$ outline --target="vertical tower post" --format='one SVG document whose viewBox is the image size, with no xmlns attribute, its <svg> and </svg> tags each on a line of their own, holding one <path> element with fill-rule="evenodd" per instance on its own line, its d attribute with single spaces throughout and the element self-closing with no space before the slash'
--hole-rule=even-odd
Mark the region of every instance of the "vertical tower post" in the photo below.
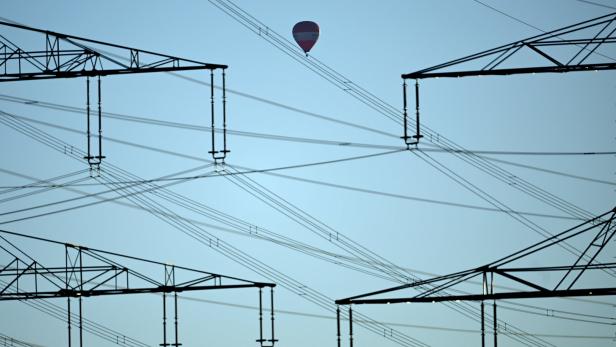
<svg viewBox="0 0 616 347">
<path fill-rule="evenodd" d="M 485 313 L 484 302 L 482 299 L 481 304 L 481 346 L 484 347 L 485 347 Z"/>
<path fill-rule="evenodd" d="M 169 345 L 167 343 L 166 326 L 166 292 L 163 291 L 163 343 L 159 345 L 164 347 Z"/>
<path fill-rule="evenodd" d="M 497 347 L 498 343 L 498 330 L 497 311 L 497 307 L 496 300 L 493 300 L 493 320 L 494 340 L 494 347 Z M 491 273 L 491 285 L 490 289 L 492 294 L 494 294 L 494 273 Z"/>
<path fill-rule="evenodd" d="M 98 134 L 98 149 L 97 164 L 96 164 L 98 169 L 99 168 L 103 158 L 104 158 L 102 150 L 102 100 L 101 81 L 100 74 L 98 77 Z"/>
<path fill-rule="evenodd" d="M 259 288 L 259 339 L 256 341 L 260 343 L 261 347 L 262 346 L 264 341 L 263 336 L 263 321 L 262 302 L 262 288 Z"/>
<path fill-rule="evenodd" d="M 92 138 L 91 123 L 90 83 L 90 77 L 88 75 L 86 81 L 86 95 L 87 139 L 87 155 L 84 157 L 90 166 L 91 174 L 93 170 L 98 171 L 103 158 L 105 158 L 102 154 L 102 102 L 101 79 L 99 75 L 97 78 L 97 90 L 98 110 L 97 114 L 98 120 L 98 155 L 93 155 L 92 151 L 91 136 Z"/>
<path fill-rule="evenodd" d="M 271 310 L 271 338 L 270 342 L 273 344 L 270 346 L 274 346 L 274 345 L 277 340 L 275 338 L 275 330 L 274 301 L 274 292 L 273 287 L 270 287 Z"/>
<path fill-rule="evenodd" d="M 227 147 L 226 128 L 227 130 L 226 113 L 226 70 L 222 68 L 222 100 L 223 122 L 223 161 L 228 152 Z"/>
<path fill-rule="evenodd" d="M 482 347 L 485 347 L 485 313 L 484 300 L 481 300 L 481 333 Z M 485 271 L 483 274 L 482 290 L 482 294 L 485 295 L 487 292 L 487 277 Z"/>
<path fill-rule="evenodd" d="M 222 144 L 222 149 L 218 149 L 216 142 L 216 130 L 215 97 L 215 86 L 214 69 L 210 70 L 210 83 L 211 87 L 210 92 L 210 96 L 211 128 L 211 150 L 207 152 L 210 153 L 216 164 L 220 160 L 223 164 L 229 150 L 227 148 L 227 140 L 226 136 L 227 132 L 226 95 L 226 71 L 223 67 L 222 72 Z"/>
<path fill-rule="evenodd" d="M 79 261 L 79 267 L 80 275 L 79 282 L 80 280 L 79 291 L 80 291 L 79 296 L 79 347 L 83 347 L 83 331 L 82 304 L 83 282 L 83 267 L 82 254 L 82 250 L 80 247 L 78 251 Z"/>
<path fill-rule="evenodd" d="M 215 149 L 215 111 L 214 88 L 214 74 L 213 70 L 210 70 L 210 80 L 211 90 L 210 97 L 211 105 L 210 109 L 211 113 L 211 151 L 208 153 L 211 153 L 215 161 L 217 160 L 216 155 L 217 151 Z"/>
<path fill-rule="evenodd" d="M 178 346 L 182 345 L 179 342 L 179 336 L 178 332 L 179 328 L 178 323 L 178 308 L 177 291 L 174 291 L 174 317 L 175 339 L 174 346 L 178 347 Z M 175 278 L 175 267 L 173 266 L 171 267 L 172 275 L 172 286 L 175 288 L 176 283 Z"/>
<path fill-rule="evenodd" d="M 86 78 L 86 109 L 87 139 L 87 155 L 85 158 L 90 164 L 91 158 L 91 139 L 90 112 L 90 78 L 88 75 Z"/>
<path fill-rule="evenodd" d="M 424 137 L 420 134 L 420 119 L 419 92 L 419 84 L 418 79 L 416 79 L 415 88 L 416 109 L 416 134 L 417 135 L 413 136 L 416 140 L 416 144 L 419 143 L 420 138 Z"/>
<path fill-rule="evenodd" d="M 71 307 L 70 296 L 67 296 L 67 318 L 68 340 L 68 346 L 70 347 L 72 346 L 71 323 Z M 70 280 L 69 267 L 69 262 L 68 247 L 69 246 L 65 245 L 65 289 L 68 293 L 69 289 Z"/>
<path fill-rule="evenodd" d="M 174 346 L 179 346 L 182 344 L 179 344 L 178 327 L 178 311 L 177 296 L 177 292 L 174 292 L 174 305 L 175 323 L 174 321 L 175 327 L 175 341 Z"/>
<path fill-rule="evenodd" d="M 349 305 L 349 339 L 350 347 L 353 347 L 353 326 L 352 311 L 352 307 L 353 306 Z"/>
<path fill-rule="evenodd" d="M 340 319 L 340 308 L 338 304 L 337 307 L 336 313 L 337 321 L 337 347 L 341 347 L 341 338 Z"/>
<path fill-rule="evenodd" d="M 68 337 L 68 347 L 71 347 L 72 345 L 71 325 L 71 306 L 70 297 L 71 296 L 67 297 L 67 317 Z"/>
<path fill-rule="evenodd" d="M 408 133 L 408 118 L 407 97 L 407 86 L 406 79 L 403 79 L 403 134 L 402 138 L 407 146 L 407 150 L 409 145 L 408 138 L 409 138 Z"/>
</svg>

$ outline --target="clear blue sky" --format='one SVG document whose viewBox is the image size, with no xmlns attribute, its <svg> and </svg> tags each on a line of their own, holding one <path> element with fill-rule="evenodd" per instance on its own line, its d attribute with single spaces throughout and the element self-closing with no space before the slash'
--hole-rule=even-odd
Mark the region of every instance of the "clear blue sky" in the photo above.
<svg viewBox="0 0 616 347">
<path fill-rule="evenodd" d="M 313 73 L 206 1 L 165 2 L 161 1 L 52 2 L 4 1 L 0 16 L 30 26 L 227 66 L 227 88 L 306 111 L 401 136 L 401 127 Z M 321 36 L 311 55 L 399 110 L 402 104 L 400 75 L 541 33 L 475 1 L 278 1 L 237 1 L 237 5 L 291 41 L 291 29 L 297 21 L 312 20 L 320 24 Z M 428 80 L 421 83 L 422 120 L 426 126 L 468 149 L 502 151 L 609 151 L 616 148 L 616 81 L 614 71 L 582 73 Z M 254 173 L 250 177 L 321 222 L 399 266 L 413 269 L 420 276 L 444 274 L 483 264 L 540 240 L 541 236 L 506 214 L 363 193 Z M 109 203 L 0 226 L 6 229 L 260 281 L 271 281 L 262 273 L 255 272 L 202 245 L 148 213 Z M 279 172 L 293 176 L 413 197 L 486 207 L 493 207 L 406 151 L 377 157 Z M 103 110 L 110 112 L 205 126 L 209 125 L 209 88 L 168 74 L 110 76 L 103 79 Z M 596 215 L 615 206 L 615 156 L 495 156 L 490 157 L 609 182 L 596 183 L 498 163 L 506 171 Z M 270 242 L 206 226 L 208 232 L 333 300 L 396 285 L 391 281 L 342 268 Z M 228 125 L 233 130 L 346 142 L 399 146 L 402 140 L 342 125 L 232 93 L 228 95 Z M 169 189 L 254 225 L 331 252 L 344 252 L 225 179 L 217 177 L 185 182 Z M 361 312 L 431 346 L 468 345 L 479 343 L 478 323 L 442 305 L 359 307 Z M 180 335 L 183 345 L 253 345 L 258 334 L 255 310 L 185 299 L 180 301 Z M 288 142 L 230 135 L 228 164 L 263 169 L 385 152 L 381 149 Z M 154 346 L 162 342 L 160 297 L 144 296 L 92 298 L 85 301 L 85 317 Z M 0 124 L 0 168 L 44 179 L 87 168 L 87 163 L 76 161 Z M 104 118 L 105 136 L 208 159 L 209 133 Z M 614 10 L 576 0 L 513 1 L 484 0 L 486 4 L 546 31 L 609 13 Z M 66 344 L 66 324 L 18 302 L 1 303 L 0 333 L 47 347 Z M 153 178 L 196 167 L 203 162 L 105 141 L 106 161 L 143 178 Z M 491 177 L 449 154 L 432 153 L 433 158 L 515 210 L 561 216 L 567 214 Z M 276 327 L 281 346 L 335 345 L 335 320 L 280 312 Z M 1 94 L 78 107 L 85 107 L 84 79 L 2 83 Z M 527 332 L 542 335 L 614 336 L 613 326 L 561 320 L 502 309 L 499 318 Z M 82 115 L 3 101 L 0 110 L 82 131 L 86 121 Z M 596 303 L 552 299 L 522 302 L 545 308 L 614 317 L 613 298 L 598 298 Z M 330 313 L 281 287 L 276 291 L 277 309 L 333 317 Z M 1 212 L 78 196 L 56 188 L 49 192 L 0 203 Z M 256 306 L 256 290 L 185 295 L 225 303 Z M 357 326 L 356 346 L 397 346 L 393 342 Z M 576 224 L 574 220 L 530 216 L 535 225 L 554 233 Z M 542 337 L 556 346 L 604 346 L 612 340 Z M 39 128 L 83 150 L 84 135 L 34 124 Z M 567 264 L 572 258 L 560 250 L 530 262 L 533 266 Z M 178 206 L 169 205 L 178 215 L 218 226 L 222 224 Z M 62 251 L 30 246 L 48 261 L 61 260 Z M 30 183 L 25 179 L 0 172 L 0 186 Z M 51 208 L 0 217 L 0 222 L 56 209 Z M 209 82 L 206 72 L 184 72 L 180 75 Z M 114 345 L 86 334 L 87 346 Z M 588 279 L 590 285 L 610 285 L 611 277 Z M 611 244 L 600 260 L 613 261 L 614 248 Z M 17 36 L 26 46 L 38 47 L 31 37 Z M 518 342 L 502 336 L 500 346 L 518 346 Z M 82 188 L 92 193 L 105 187 L 91 186 Z M 616 57 L 614 48 L 601 53 Z M 479 291 L 479 286 L 468 286 L 466 290 Z M 616 6 L 612 0 L 603 0 L 603 4 Z"/>
</svg>

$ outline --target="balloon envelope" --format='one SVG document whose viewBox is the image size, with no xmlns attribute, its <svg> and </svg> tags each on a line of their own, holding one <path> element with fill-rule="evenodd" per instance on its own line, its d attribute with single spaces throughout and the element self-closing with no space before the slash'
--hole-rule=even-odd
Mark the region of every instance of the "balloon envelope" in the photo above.
<svg viewBox="0 0 616 347">
<path fill-rule="evenodd" d="M 295 40 L 299 46 L 303 49 L 305 53 L 308 53 L 314 45 L 318 39 L 319 35 L 319 26 L 315 22 L 309 21 L 302 21 L 294 25 L 292 32 Z"/>
</svg>

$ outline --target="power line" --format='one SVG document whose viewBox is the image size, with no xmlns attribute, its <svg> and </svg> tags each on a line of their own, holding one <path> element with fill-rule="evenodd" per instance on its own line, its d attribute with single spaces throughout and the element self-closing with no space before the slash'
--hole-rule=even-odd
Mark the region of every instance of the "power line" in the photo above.
<svg viewBox="0 0 616 347">
<path fill-rule="evenodd" d="M 79 170 L 62 175 L 53 177 L 49 179 L 46 181 L 40 181 L 31 183 L 27 185 L 22 186 L 28 188 L 35 187 L 36 185 L 49 183 L 50 181 L 54 182 L 66 178 L 78 175 L 89 172 L 89 170 L 87 169 L 81 169 L 83 170 Z M 9 187 L 1 191 L 0 190 L 0 195 L 11 193 L 23 189 L 21 188 L 15 187 L 13 188 Z M 4 169 L 0 169 L 1 172 Z"/>
<path fill-rule="evenodd" d="M 321 181 L 280 174 L 275 174 L 275 176 L 302 182 L 340 189 L 392 198 L 435 204 L 494 212 L 507 212 L 506 210 L 484 207 L 473 205 L 422 198 L 361 188 Z M 114 182 L 115 184 L 128 185 L 136 185 L 148 183 L 176 181 L 187 181 L 199 179 L 219 177 L 233 175 L 240 175 L 256 173 L 270 174 L 274 171 L 300 167 L 313 166 L 310 164 L 304 164 L 291 167 L 281 167 L 269 169 L 249 169 L 245 171 L 231 172 L 215 172 L 204 174 L 185 177 L 174 177 L 155 179 L 149 179 L 138 181 L 130 181 Z M 87 186 L 101 186 L 101 183 L 72 183 L 50 183 L 46 185 L 40 185 L 12 186 L 8 188 L 47 188 L 38 191 L 0 200 L 1 203 L 18 199 L 35 194 L 42 193 L 54 188 L 80 187 Z M 578 220 L 577 218 L 539 213 L 509 210 L 508 212 L 519 214 L 540 217 L 573 220 Z M 51 206 L 62 203 L 72 201 L 72 199 L 62 201 L 28 208 L 28 210 Z M 92 197 L 106 194 L 111 191 L 107 190 L 102 192 L 92 194 L 87 197 Z M 0 214 L 1 215 L 13 214 L 22 211 L 13 211 Z M 0 171 L 7 173 L 11 171 L 0 168 Z M 326 163 L 320 162 L 319 165 L 333 163 L 330 161 Z"/>
<path fill-rule="evenodd" d="M 211 246 L 211 238 L 210 240 L 210 248 Z M 218 240 L 217 238 L 216 240 Z M 511 325 L 510 324 L 510 326 L 511 326 Z"/>
<path fill-rule="evenodd" d="M 255 258 L 248 255 L 242 252 L 204 230 L 194 225 L 183 223 L 179 218 L 162 218 L 160 212 L 154 215 L 166 223 L 179 230 L 191 237 L 195 240 L 214 250 L 219 251 L 233 260 L 273 280 L 278 284 L 331 312 L 333 311 L 331 299 L 328 298 L 305 285 L 279 272 Z M 156 211 L 161 212 L 170 213 L 177 216 L 177 214 L 160 204 L 150 199 L 144 199 L 144 196 L 136 195 L 129 198 L 139 205 L 145 206 Z M 398 332 L 397 331 L 395 335 L 385 337 L 405 346 L 423 346 L 426 345 Z M 375 328 L 376 321 L 372 321 L 371 324 L 362 324 L 365 328 L 374 332 L 380 332 L 380 328 Z M 117 180 L 122 177 L 111 173 L 111 178 Z M 124 187 L 116 187 L 121 191 Z M 122 194 L 126 193 L 118 191 Z M 163 190 L 158 193 L 166 191 Z"/>
<path fill-rule="evenodd" d="M 559 171 L 552 170 L 530 165 L 518 163 L 513 162 L 501 159 L 490 157 L 483 157 L 489 160 L 509 165 L 523 168 L 538 171 L 570 178 L 608 185 L 616 185 L 616 182 L 609 181 L 577 175 L 575 175 Z"/>
<path fill-rule="evenodd" d="M 525 181 L 492 164 L 481 158 L 459 155 L 459 158 L 487 173 L 494 175 L 500 175 L 502 181 L 519 190 L 536 198 L 547 195 L 549 199 L 542 198 L 541 201 L 565 211 L 562 206 L 569 208 L 576 209 L 583 213 L 576 216 L 580 218 L 588 218 L 591 216 L 590 212 L 580 209 L 576 206 Z M 338 80 L 332 80 L 315 70 L 315 72 L 334 84 L 338 83 L 354 87 L 352 88 L 341 88 L 347 91 L 353 90 L 355 98 L 374 109 L 381 107 L 380 114 L 387 113 L 396 114 L 396 117 L 400 117 L 396 108 L 388 104 L 346 78 L 313 57 L 310 61 L 306 59 L 301 54 L 293 59 L 305 65 L 308 63 L 318 65 L 320 70 L 328 71 L 330 77 L 333 76 Z M 447 149 L 457 148 L 464 152 L 464 149 L 439 134 L 424 126 L 424 131 L 429 137 L 431 141 L 433 137 L 449 144 Z M 264 36 L 259 35 L 264 28 L 266 35 L 270 29 L 257 20 L 255 24 L 252 24 L 252 29 L 244 23 L 243 25 L 263 38 L 269 38 L 269 34 Z M 272 31 L 277 41 L 286 42 L 285 46 L 276 46 L 291 57 L 289 50 L 294 51 L 295 47 L 283 37 Z M 175 74 L 176 76 L 199 83 L 203 82 Z M 237 7 L 235 4 L 231 3 L 235 8 L 246 14 L 249 18 L 256 19 Z M 226 11 L 224 12 L 233 17 L 232 13 Z M 275 42 L 270 41 L 275 47 Z M 237 17 L 233 18 L 241 22 Z M 362 96 L 367 99 L 361 100 Z M 255 27 L 258 31 L 254 31 Z M 369 105 L 372 101 L 373 105 Z"/>
<path fill-rule="evenodd" d="M 612 326 L 616 324 L 616 318 L 613 317 L 601 316 L 593 314 L 585 314 L 581 313 L 555 309 L 550 309 L 524 304 L 505 301 L 505 304 L 501 303 L 497 307 L 519 312 L 548 317 L 567 320 L 596 324 Z M 532 309 L 533 311 L 517 308 L 507 307 L 506 304 Z"/>
<path fill-rule="evenodd" d="M 498 13 L 507 17 L 513 20 L 536 30 L 542 33 L 547 33 L 546 31 L 519 18 L 511 15 L 479 0 L 472 0 L 475 2 Z M 608 8 L 616 9 L 616 8 L 607 6 L 596 3 L 590 1 L 580 0 L 576 0 L 578 1 Z M 616 61 L 616 59 L 610 57 L 606 55 L 600 53 L 593 50 L 591 53 L 607 58 L 611 60 Z M 583 47 L 583 50 L 590 51 L 587 47 Z M 559 39 L 563 39 L 557 35 Z M 576 44 L 575 46 L 582 47 Z"/>
<path fill-rule="evenodd" d="M 158 182 L 181 181 L 190 181 L 200 179 L 225 176 L 259 173 L 263 173 L 318 166 L 327 165 L 377 157 L 385 156 L 405 151 L 405 149 L 400 150 L 375 153 L 370 154 L 323 161 L 284 166 L 262 169 L 249 169 L 239 172 L 217 172 L 190 176 L 170 177 L 166 177 L 133 181 L 125 181 L 113 182 L 116 184 L 129 185 Z M 0 186 L 0 188 L 13 189 L 40 188 L 75 187 L 82 186 L 100 186 L 105 184 L 97 183 L 78 183 L 84 179 L 80 179 L 75 181 L 62 184 L 33 184 L 18 186 Z M 0 169 L 2 171 L 7 169 Z"/>
<path fill-rule="evenodd" d="M 331 252 L 315 247 L 307 245 L 272 232 L 262 227 L 258 227 L 248 223 L 248 230 L 245 232 L 240 232 L 222 227 L 183 217 L 177 217 L 190 222 L 219 230 L 270 242 L 307 254 L 314 257 L 316 252 L 333 258 L 333 263 L 337 265 L 341 265 L 341 260 L 347 260 L 357 264 L 366 264 L 365 260 L 357 258 L 353 258 Z M 42 180 L 23 174 L 8 170 L 1 170 L 7 173 L 19 177 L 36 181 L 42 181 Z M 145 210 L 141 207 L 116 200 L 106 200 L 126 207 L 135 208 L 149 212 L 153 212 L 150 210 Z M 420 270 L 397 267 L 396 268 L 434 277 L 439 275 L 426 272 Z M 82 195 L 91 195 L 89 193 L 56 184 L 56 188 L 63 188 L 74 193 Z M 222 222 L 230 226 L 243 230 L 243 228 L 235 224 L 230 224 L 214 216 L 208 215 L 212 219 Z M 584 300 L 582 301 L 598 304 L 613 306 L 613 304 L 593 301 Z M 216 214 L 222 216 L 227 219 L 234 219 L 230 216 L 217 211 Z M 324 258 L 316 255 L 316 258 L 327 261 L 332 262 L 329 258 Z M 99 200 L 105 200 L 105 198 L 98 196 L 92 196 Z M 501 286 L 496 286 L 497 288 L 510 289 L 509 287 Z M 380 264 L 384 266 L 389 266 L 386 264 Z M 190 206 L 182 206 L 187 208 Z M 369 275 L 376 275 L 372 273 Z M 197 212 L 197 210 L 192 211 Z"/>
<path fill-rule="evenodd" d="M 326 182 L 319 180 L 314 180 L 293 176 L 275 173 L 270 169 L 255 169 L 242 166 L 236 166 L 246 171 L 245 173 L 257 172 L 282 178 L 300 181 L 353 191 L 392 197 L 407 200 L 412 200 L 422 202 L 473 209 L 501 213 L 508 210 L 452 202 L 412 196 L 384 192 L 334 183 Z M 157 152 L 165 154 L 193 160 L 211 163 L 212 161 L 204 159 L 200 157 L 191 156 L 186 154 L 138 144 L 132 142 L 106 137 L 107 140 L 113 142 Z M 39 124 L 72 132 L 81 133 L 77 130 L 49 123 L 38 121 L 25 117 L 11 114 L 12 117 L 30 122 Z M 532 216 L 576 220 L 581 220 L 581 218 L 520 211 L 509 210 L 513 213 Z M 212 176 L 221 175 L 221 173 L 217 173 Z"/>
<path fill-rule="evenodd" d="M 501 180 L 517 189 L 522 191 L 536 198 L 541 197 L 540 200 L 565 211 L 564 206 L 572 212 L 576 209 L 585 215 L 580 218 L 587 218 L 591 215 L 588 211 L 584 211 L 569 203 L 537 187 L 510 174 L 498 167 L 485 161 L 482 163 L 477 161 L 478 158 L 466 157 L 461 154 L 460 158 L 472 165 L 479 168 L 483 171 L 496 177 L 495 175 L 501 175 Z M 375 106 L 381 107 L 388 112 L 394 112 L 398 116 L 396 109 L 392 106 L 379 99 L 375 96 L 369 93 L 368 95 L 359 93 L 353 96 L 357 98 L 366 97 L 367 100 L 359 100 L 367 104 L 371 102 L 373 103 L 372 107 L 374 110 Z M 334 76 L 333 78 L 340 84 L 357 86 L 347 79 L 343 78 L 332 69 L 317 60 L 314 60 L 319 64 L 319 69 L 328 71 L 330 77 Z M 277 47 L 282 50 L 289 49 L 293 50 L 293 46 L 283 37 L 275 33 L 275 39 L 280 42 L 287 42 L 282 46 Z M 237 13 L 237 9 L 254 20 L 257 20 L 229 1 L 236 9 L 230 12 Z M 257 26 L 253 25 L 252 31 L 256 33 L 254 28 L 258 28 L 260 34 L 263 24 L 257 21 Z M 304 63 L 308 62 L 313 63 L 312 61 L 305 60 L 302 54 L 298 56 L 303 60 L 298 60 L 296 56 L 294 59 Z M 449 148 L 457 146 L 453 142 L 446 140 L 443 136 L 443 140 L 450 143 Z M 432 138 L 433 131 L 426 127 L 427 132 Z M 321 76 L 333 83 L 337 83 L 336 82 L 321 74 Z M 439 134 L 434 133 L 437 139 L 441 138 Z M 358 85 L 355 91 L 359 90 L 363 90 Z M 234 16 L 227 11 L 224 12 L 230 15 Z M 233 18 L 239 21 L 238 18 Z M 547 196 L 548 198 L 542 197 Z"/>
<path fill-rule="evenodd" d="M 198 242 L 207 247 L 279 284 L 290 291 L 330 312 L 335 312 L 335 307 L 332 299 L 278 271 L 257 259 L 230 245 L 199 226 L 182 219 L 173 211 L 153 199 L 138 193 L 139 191 L 132 187 L 114 185 L 113 180 L 142 180 L 141 178 L 118 168 L 107 162 L 104 169 L 105 175 L 95 178 L 109 183 L 109 188 L 116 188 L 118 194 L 125 197 L 130 201 L 136 204 L 149 209 L 154 216 Z M 20 132 L 72 158 L 81 162 L 81 151 L 69 152 L 64 152 L 63 148 L 68 145 L 60 140 L 43 132 L 36 128 L 14 118 L 5 117 L 0 119 L 4 121 L 11 119 L 17 123 L 12 125 Z M 380 336 L 384 328 L 392 333 L 384 338 L 405 346 L 426 346 L 425 344 L 407 335 L 379 323 L 362 314 L 357 312 L 359 318 L 366 321 L 370 320 L 370 324 L 364 323 L 358 324 Z M 177 199 L 181 199 L 195 206 L 199 203 L 159 186 L 148 183 L 145 189 L 150 189 L 154 195 L 174 204 L 178 203 Z"/>
<path fill-rule="evenodd" d="M 395 271 L 391 262 L 380 256 L 369 249 L 357 243 L 310 215 L 306 212 L 256 182 L 249 177 L 245 177 L 244 181 L 241 176 L 229 176 L 229 180 L 236 180 L 235 184 L 259 200 L 265 203 L 305 228 L 340 248 L 353 255 L 364 258 L 369 259 L 372 264 L 379 265 L 373 269 L 382 272 L 397 282 L 402 283 L 406 283 L 418 280 L 414 273 Z M 472 315 L 475 308 L 467 304 L 453 303 L 449 303 L 446 305 L 461 314 L 476 321 L 478 320 Z M 385 264 L 390 266 L 381 266 L 381 264 Z"/>
<path fill-rule="evenodd" d="M 381 322 L 390 326 L 395 326 L 409 328 L 441 331 L 457 333 L 468 333 L 475 334 L 480 333 L 480 330 L 455 328 L 439 326 L 421 325 L 404 323 L 386 322 Z M 208 304 L 218 305 L 243 309 L 258 310 L 258 307 L 251 306 L 198 298 L 189 296 L 184 296 L 178 295 L 179 299 L 196 302 Z M 610 340 L 614 338 L 613 336 L 585 335 L 546 334 L 540 333 L 532 333 L 531 335 L 542 337 L 557 338 L 594 339 L 599 339 Z M 285 314 L 310 318 L 333 320 L 337 317 L 332 316 L 296 311 L 291 310 L 277 309 L 276 312 L 281 314 Z M 507 334 L 507 332 L 499 331 L 499 334 Z"/>
<path fill-rule="evenodd" d="M 107 190 L 76 197 L 65 199 L 58 201 L 26 207 L 11 211 L 1 212 L 0 216 L 5 216 L 54 206 L 91 198 L 105 195 L 111 193 L 115 193 L 117 189 L 107 189 Z M 0 222 L 0 225 L 31 219 L 74 210 L 99 204 L 110 201 L 109 199 L 117 199 L 120 197 L 114 197 L 85 204 L 50 212 L 43 213 L 26 217 Z M 212 166 L 212 164 L 199 166 L 188 170 L 183 170 L 178 173 L 171 174 L 163 177 L 168 177 L 192 171 L 200 170 L 207 167 Z M 176 181 L 173 181 L 162 187 L 178 184 L 187 181 L 185 180 L 180 180 Z M 150 182 L 144 181 L 125 185 L 126 186 L 137 186 Z M 142 194 L 150 190 L 145 190 L 137 193 L 138 194 Z M 202 175 L 201 176 L 206 177 L 206 175 Z"/>
<path fill-rule="evenodd" d="M 592 1 L 586 0 L 576 0 L 579 2 L 593 5 L 605 8 L 612 9 L 616 9 L 616 7 L 600 3 Z"/>
<path fill-rule="evenodd" d="M 128 347 L 150 347 L 148 344 L 133 338 L 86 318 L 82 318 L 83 326 L 83 330 L 102 339 L 117 345 Z M 66 322 L 69 315 L 66 310 L 52 303 L 42 300 L 20 300 L 20 302 L 61 321 Z M 79 320 L 79 316 L 74 313 L 70 314 L 71 319 Z M 0 279 L 0 283 L 4 286 L 8 285 L 8 283 Z"/>
<path fill-rule="evenodd" d="M 249 224 L 247 232 L 242 232 L 238 233 L 234 230 L 222 228 L 221 227 L 182 217 L 177 217 L 188 221 L 194 223 L 226 232 L 230 232 L 249 237 L 267 241 L 296 250 L 309 255 L 314 256 L 314 253 L 309 253 L 315 251 L 325 255 L 332 256 L 334 260 L 334 264 L 340 265 L 340 260 L 350 260 L 356 263 L 364 263 L 367 261 L 357 258 L 352 258 L 339 254 L 334 253 L 301 243 L 270 231 L 262 227 L 258 227 L 254 226 L 254 232 L 252 231 L 253 225 Z M 49 181 L 49 179 L 43 180 L 8 170 L 1 170 L 4 172 L 16 176 L 35 181 Z M 144 210 L 143 208 L 138 206 L 129 204 L 115 200 L 105 200 L 105 198 L 95 195 L 96 199 L 108 201 L 128 207 Z M 434 277 L 440 275 L 426 272 L 420 270 L 397 267 L 396 268 Z M 609 303 L 580 299 L 571 298 L 567 299 L 596 304 L 606 305 L 612 307 L 613 305 Z M 56 184 L 57 188 L 64 188 L 72 192 L 82 195 L 91 195 L 88 193 L 73 189 Z M 548 309 L 528 305 L 524 305 L 512 302 L 511 304 L 534 308 L 544 310 Z M 271 235 L 276 239 L 268 238 L 264 238 L 263 235 Z M 511 289 L 513 288 L 502 286 L 495 286 L 498 288 Z M 224 215 L 223 218 L 233 218 L 228 215 Z M 325 258 L 316 257 L 323 260 L 331 261 Z M 236 228 L 239 226 L 230 224 L 229 225 Z M 220 221 L 219 219 L 209 216 L 214 219 Z M 216 214 L 222 215 L 221 211 Z M 150 209 L 144 211 L 152 212 Z M 276 238 L 282 240 L 277 242 Z M 311 251 L 307 254 L 305 250 Z M 380 264 L 384 266 L 389 266 L 386 264 Z M 552 308 L 548 310 L 554 311 Z M 581 315 L 585 314 L 575 313 Z"/>
<path fill-rule="evenodd" d="M 431 166 L 478 197 L 497 208 L 507 211 L 511 210 L 508 206 L 490 194 L 473 184 L 426 153 L 422 153 L 423 157 L 415 152 L 411 152 L 421 159 L 427 164 Z M 506 213 L 510 216 L 536 233 L 546 238 L 554 237 L 553 235 L 545 229 L 524 216 L 513 213 Z M 559 246 L 575 256 L 578 256 L 583 253 L 567 242 L 560 242 Z M 613 276 L 615 276 L 613 272 L 604 270 Z"/>
<path fill-rule="evenodd" d="M 0 342 L 2 346 L 19 347 L 43 347 L 45 346 L 41 345 L 30 343 L 14 338 L 3 333 L 0 333 Z"/>
<path fill-rule="evenodd" d="M 512 174 L 483 158 L 466 153 L 464 153 L 465 149 L 424 125 L 424 135 L 438 147 L 445 149 L 456 149 L 463 152 L 453 154 L 460 159 L 515 189 L 573 216 L 585 219 L 593 217 L 591 213 L 535 185 Z M 275 46 L 286 54 L 310 69 L 334 85 L 344 84 L 357 85 L 347 79 L 335 79 L 337 72 L 330 68 L 313 57 L 309 59 L 298 53 L 292 44 L 282 36 L 276 33 L 259 21 L 230 1 L 216 0 L 218 4 L 226 4 L 227 10 L 220 8 L 224 12 L 257 35 Z M 363 99 L 363 94 L 351 95 L 375 110 L 400 124 L 400 113 L 397 109 L 371 94 Z M 315 70 L 315 66 L 321 70 L 332 71 L 333 77 L 324 76 Z M 267 30 L 265 35 L 261 35 L 261 30 Z M 234 10 L 228 10 L 231 6 Z M 410 120 L 412 126 L 414 121 Z"/>
<path fill-rule="evenodd" d="M 538 27 L 523 20 L 513 16 L 490 5 L 479 0 L 472 0 L 475 2 L 483 6 L 501 14 L 509 18 L 526 26 L 530 27 L 543 33 L 547 33 L 544 30 Z"/>
<path fill-rule="evenodd" d="M 402 146 L 397 146 L 363 143 L 359 143 L 343 140 L 330 140 L 288 136 L 226 129 L 227 133 L 232 135 L 290 142 L 364 148 L 389 149 L 402 149 Z M 580 156 L 603 155 L 615 155 L 616 151 L 523 151 L 501 150 L 463 150 L 436 148 L 422 148 L 423 151 L 430 152 L 438 152 L 493 155 L 547 156 Z M 157 119 L 136 116 L 111 112 L 102 112 L 103 117 L 131 122 L 205 132 L 212 132 L 212 127 L 177 122 L 165 121 Z M 87 114 L 86 109 L 82 108 L 43 101 L 12 96 L 4 94 L 0 94 L 0 100 L 18 103 L 25 105 L 45 108 L 73 113 Z M 217 132 L 222 132 L 222 129 L 213 129 Z"/>
<path fill-rule="evenodd" d="M 400 149 L 405 147 L 397 146 L 359 143 L 343 140 L 343 141 L 319 139 L 289 136 L 226 129 L 227 134 L 239 136 L 281 141 L 311 144 L 327 145 L 351 147 L 366 148 L 391 149 Z M 109 112 L 102 112 L 102 115 L 107 118 L 130 122 L 168 127 L 173 128 L 205 132 L 212 132 L 212 127 L 168 121 Z M 15 102 L 26 105 L 33 106 L 73 113 L 87 114 L 86 109 L 65 105 L 56 104 L 52 103 L 35 100 L 21 98 L 0 94 L 0 100 Z M 221 132 L 224 130 L 216 128 L 214 132 Z"/>
</svg>

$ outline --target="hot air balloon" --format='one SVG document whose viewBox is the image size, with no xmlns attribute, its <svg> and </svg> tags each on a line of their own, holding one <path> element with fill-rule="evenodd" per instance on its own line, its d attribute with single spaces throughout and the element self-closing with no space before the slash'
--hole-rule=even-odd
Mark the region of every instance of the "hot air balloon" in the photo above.
<svg viewBox="0 0 616 347">
<path fill-rule="evenodd" d="M 308 53 L 318 40 L 319 34 L 319 26 L 315 22 L 309 21 L 302 21 L 295 24 L 292 30 L 293 36 L 298 45 L 301 47 L 308 57 Z"/>
</svg>

